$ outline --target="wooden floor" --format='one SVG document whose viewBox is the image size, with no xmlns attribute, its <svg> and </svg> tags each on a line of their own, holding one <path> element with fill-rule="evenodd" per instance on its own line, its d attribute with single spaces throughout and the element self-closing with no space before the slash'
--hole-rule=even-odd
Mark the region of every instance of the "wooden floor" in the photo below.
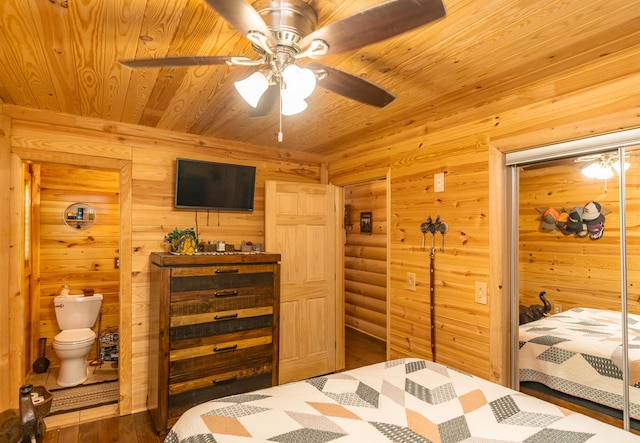
<svg viewBox="0 0 640 443">
<path fill-rule="evenodd" d="M 44 443 L 110 443 L 114 442 L 133 443 L 162 443 L 163 439 L 158 437 L 155 432 L 148 411 L 120 417 L 115 417 L 48 431 L 45 436 Z M 386 354 L 385 343 L 353 330 L 347 328 L 345 340 L 345 364 L 347 370 L 386 360 Z"/>
</svg>

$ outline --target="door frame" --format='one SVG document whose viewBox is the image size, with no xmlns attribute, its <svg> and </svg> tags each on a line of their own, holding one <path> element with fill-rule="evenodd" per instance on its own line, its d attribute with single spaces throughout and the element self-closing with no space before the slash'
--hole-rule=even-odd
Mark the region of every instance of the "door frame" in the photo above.
<svg viewBox="0 0 640 443">
<path fill-rule="evenodd" d="M 21 190 L 22 172 L 23 163 L 53 163 L 95 169 L 95 165 L 100 165 L 99 169 L 119 170 L 120 191 L 119 198 L 120 213 L 119 217 L 120 283 L 120 313 L 119 328 L 120 332 L 119 349 L 119 415 L 126 415 L 132 413 L 132 395 L 133 387 L 131 383 L 132 365 L 132 340 L 131 336 L 132 304 L 132 187 L 131 179 L 132 173 L 131 161 L 62 152 L 49 152 L 27 149 L 13 148 L 10 155 L 10 185 L 13 190 Z M 21 232 L 24 207 L 24 197 L 21 192 L 11 192 L 10 199 L 11 217 L 9 235 L 16 246 L 10 251 L 9 268 L 9 294 L 19 294 L 24 275 L 23 263 L 24 249 Z M 16 318 L 13 314 L 9 319 L 9 351 L 13 361 L 22 361 L 24 354 L 23 346 L 25 325 L 15 325 Z M 17 392 L 24 381 L 25 368 L 21 365 L 9 365 L 9 392 Z M 24 308 L 26 298 L 23 294 L 11 303 L 10 309 L 15 313 Z M 17 407 L 18 395 L 10 401 L 11 407 Z"/>
</svg>

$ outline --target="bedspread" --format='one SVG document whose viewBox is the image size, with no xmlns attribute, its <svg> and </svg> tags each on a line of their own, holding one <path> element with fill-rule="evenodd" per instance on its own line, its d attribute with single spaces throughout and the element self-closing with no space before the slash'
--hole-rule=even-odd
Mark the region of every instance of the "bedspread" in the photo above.
<svg viewBox="0 0 640 443">
<path fill-rule="evenodd" d="M 233 443 L 262 441 L 316 443 L 325 442 L 438 442 L 447 443 L 471 441 L 550 442 L 639 442 L 639 438 L 624 431 L 486 380 L 421 359 L 400 359 L 343 372 L 210 401 L 192 408 L 181 417 L 166 437 L 165 443 L 183 443 L 206 442 Z"/>
<path fill-rule="evenodd" d="M 541 383 L 555 390 L 620 410 L 623 406 L 623 364 L 621 324 L 621 312 L 584 308 L 575 308 L 519 327 L 519 339 L 520 347 L 518 356 L 520 381 L 532 381 Z M 640 316 L 628 314 L 630 374 L 630 417 L 640 418 Z"/>
</svg>

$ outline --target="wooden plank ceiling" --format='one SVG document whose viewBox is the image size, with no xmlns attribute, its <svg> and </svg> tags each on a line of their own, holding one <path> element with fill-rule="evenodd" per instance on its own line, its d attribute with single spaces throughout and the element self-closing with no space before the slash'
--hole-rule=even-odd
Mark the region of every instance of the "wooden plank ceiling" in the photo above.
<svg viewBox="0 0 640 443">
<path fill-rule="evenodd" d="M 396 94 L 397 99 L 385 108 L 373 108 L 318 87 L 310 97 L 308 109 L 299 115 L 283 118 L 284 141 L 277 142 L 278 118 L 277 110 L 261 118 L 247 116 L 248 107 L 232 86 L 257 68 L 232 66 L 210 66 L 133 70 L 118 63 L 119 59 L 145 58 L 184 55 L 255 55 L 251 45 L 202 0 L 1 0 L 0 5 L 0 103 L 142 125 L 265 146 L 318 153 L 334 152 L 342 147 L 409 128 L 432 127 L 477 118 L 479 109 L 484 107 L 488 116 L 533 101 L 545 100 L 637 72 L 640 41 L 640 0 L 444 0 L 447 17 L 402 35 L 343 54 L 322 58 L 319 62 L 363 77 Z M 377 4 L 380 0 L 307 0 L 318 13 L 318 28 Z M 580 81 L 575 82 L 575 72 L 585 72 Z"/>
</svg>

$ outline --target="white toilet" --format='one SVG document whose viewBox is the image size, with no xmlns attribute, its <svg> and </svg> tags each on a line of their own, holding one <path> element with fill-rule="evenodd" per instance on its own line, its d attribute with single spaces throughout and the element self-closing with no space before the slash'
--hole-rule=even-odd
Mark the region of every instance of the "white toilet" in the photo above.
<svg viewBox="0 0 640 443">
<path fill-rule="evenodd" d="M 61 362 L 57 379 L 57 384 L 62 387 L 76 386 L 83 383 L 88 378 L 87 357 L 96 340 L 96 334 L 91 328 L 95 323 L 98 316 L 103 298 L 102 294 L 95 294 L 91 296 L 59 296 L 54 298 L 55 314 L 61 332 L 54 337 L 53 348 Z"/>
</svg>

